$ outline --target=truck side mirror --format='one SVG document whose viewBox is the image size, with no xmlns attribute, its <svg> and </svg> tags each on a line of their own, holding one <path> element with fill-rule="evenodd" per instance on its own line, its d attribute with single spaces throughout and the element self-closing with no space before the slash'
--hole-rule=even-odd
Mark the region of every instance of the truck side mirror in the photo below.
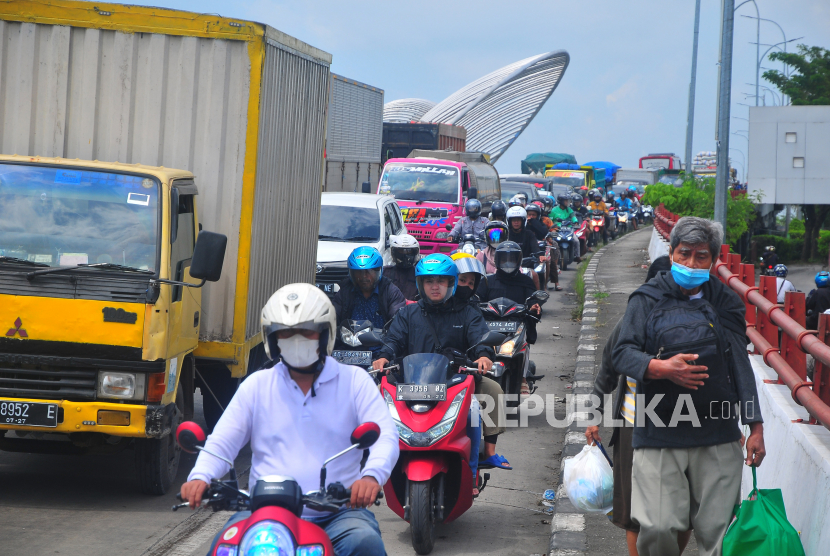
<svg viewBox="0 0 830 556">
<path fill-rule="evenodd" d="M 371 193 L 371 186 L 370 182 L 367 181 L 362 183 L 362 193 Z"/>
<path fill-rule="evenodd" d="M 227 243 L 227 236 L 220 234 L 207 231 L 201 231 L 198 236 L 191 261 L 190 274 L 192 278 L 214 282 L 220 280 Z"/>
<path fill-rule="evenodd" d="M 469 187 L 467 190 L 467 198 L 470 199 L 477 199 L 478 195 L 477 194 L 477 188 L 475 187 Z"/>
<path fill-rule="evenodd" d="M 179 195 L 178 188 L 172 188 L 170 194 L 170 240 L 171 246 L 177 240 L 178 225 Z"/>
</svg>

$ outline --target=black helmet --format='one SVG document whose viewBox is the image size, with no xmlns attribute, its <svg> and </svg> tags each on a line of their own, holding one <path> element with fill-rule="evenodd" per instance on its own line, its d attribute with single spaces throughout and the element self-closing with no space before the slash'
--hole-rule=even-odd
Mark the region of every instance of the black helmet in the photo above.
<svg viewBox="0 0 830 556">
<path fill-rule="evenodd" d="M 505 241 L 496 250 L 494 262 L 498 272 L 502 272 L 509 275 L 516 275 L 520 270 L 521 264 L 523 256 L 522 251 L 517 243 L 510 241 Z"/>
<path fill-rule="evenodd" d="M 534 203 L 529 203 L 525 209 L 528 214 L 533 213 L 535 213 L 537 218 L 541 218 L 542 211 L 538 204 Z"/>
<path fill-rule="evenodd" d="M 476 220 L 481 215 L 481 211 L 482 207 L 481 202 L 477 199 L 468 199 L 465 204 L 465 210 L 466 216 L 472 220 Z"/>
<path fill-rule="evenodd" d="M 554 203 L 552 198 L 548 196 L 543 196 L 541 199 L 544 207 L 543 209 L 543 213 L 546 217 L 553 208 Z"/>
<path fill-rule="evenodd" d="M 515 194 L 508 202 L 508 207 L 520 206 L 524 208 L 526 201 L 520 194 Z"/>
<path fill-rule="evenodd" d="M 498 221 L 491 221 L 485 228 L 485 240 L 488 245 L 494 249 L 498 247 L 507 240 L 509 233 L 507 226 L 504 222 Z"/>
<path fill-rule="evenodd" d="M 564 193 L 560 193 L 557 197 L 557 201 L 559 204 L 564 206 L 566 201 L 567 202 L 569 203 L 571 199 L 569 194 L 562 192 Z"/>
<path fill-rule="evenodd" d="M 506 215 L 507 209 L 507 205 L 501 200 L 497 200 L 492 203 L 491 207 L 490 218 L 492 220 L 499 220 L 504 221 Z"/>
<path fill-rule="evenodd" d="M 572 201 L 575 205 L 577 203 L 582 204 L 583 202 L 583 198 L 580 194 L 576 193 L 572 195 Z"/>
</svg>

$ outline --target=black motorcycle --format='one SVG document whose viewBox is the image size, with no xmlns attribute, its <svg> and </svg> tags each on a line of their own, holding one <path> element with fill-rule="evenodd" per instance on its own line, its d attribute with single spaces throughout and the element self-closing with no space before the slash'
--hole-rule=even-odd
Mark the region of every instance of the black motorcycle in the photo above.
<svg viewBox="0 0 830 556">
<path fill-rule="evenodd" d="M 367 371 L 379 384 L 379 378 L 377 372 L 372 370 L 373 352 L 369 348 L 382 345 L 384 332 L 382 329 L 374 328 L 372 323 L 367 320 L 358 321 L 352 320 L 344 320 L 338 330 L 335 349 L 330 356 L 341 363 L 360 367 Z"/>
<path fill-rule="evenodd" d="M 519 406 L 522 380 L 525 375 L 532 392 L 536 389 L 534 382 L 544 377 L 535 375 L 535 366 L 530 359 L 530 346 L 527 342 L 527 323 L 531 320 L 539 323 L 540 318 L 529 312 L 529 308 L 535 304 L 543 305 L 550 296 L 547 292 L 537 291 L 522 304 L 517 303 L 507 298 L 497 298 L 479 305 L 491 331 L 506 335 L 506 340 L 495 349 L 497 362 L 502 363 L 503 367 L 492 370 L 488 375 L 500 384 L 505 394 L 515 394 L 507 399 L 507 406 L 512 407 Z"/>
<path fill-rule="evenodd" d="M 579 256 L 580 249 L 578 237 L 576 239 L 573 223 L 568 221 L 558 221 L 558 230 L 552 233 L 554 234 L 553 238 L 560 247 L 560 267 L 563 271 L 567 269 L 567 266 L 573 262 L 575 257 Z"/>
</svg>

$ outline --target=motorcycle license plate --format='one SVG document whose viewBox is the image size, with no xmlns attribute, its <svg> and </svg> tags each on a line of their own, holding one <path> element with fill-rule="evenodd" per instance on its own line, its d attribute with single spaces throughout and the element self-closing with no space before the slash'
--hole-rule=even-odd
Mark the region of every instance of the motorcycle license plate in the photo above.
<svg viewBox="0 0 830 556">
<path fill-rule="evenodd" d="M 500 333 L 504 332 L 508 332 L 512 333 L 517 331 L 519 322 L 513 321 L 493 321 L 487 323 L 491 331 Z"/>
<path fill-rule="evenodd" d="M 396 401 L 446 401 L 446 384 L 429 384 L 425 385 L 407 384 L 397 384 Z"/>
<path fill-rule="evenodd" d="M 21 402 L 2 399 L 0 402 L 0 423 L 10 425 L 21 425 L 37 427 L 50 427 L 52 428 L 57 426 L 58 408 L 56 404 Z"/>
<path fill-rule="evenodd" d="M 356 351 L 334 350 L 331 355 L 334 359 L 343 364 L 359 366 L 370 366 L 372 363 L 372 351 Z"/>
<path fill-rule="evenodd" d="M 315 283 L 316 287 L 327 293 L 334 293 L 334 283 Z"/>
</svg>

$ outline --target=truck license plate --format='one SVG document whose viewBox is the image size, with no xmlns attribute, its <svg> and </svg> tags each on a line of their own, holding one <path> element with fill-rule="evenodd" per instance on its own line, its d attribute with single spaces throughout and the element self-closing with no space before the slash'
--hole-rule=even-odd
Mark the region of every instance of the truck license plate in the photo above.
<svg viewBox="0 0 830 556">
<path fill-rule="evenodd" d="M 21 425 L 39 427 L 57 427 L 58 407 L 56 404 L 21 402 L 2 399 L 0 402 L 0 423 L 10 425 Z"/>
<path fill-rule="evenodd" d="M 316 283 L 316 287 L 327 293 L 333 293 L 334 291 L 334 283 L 318 283 L 320 282 Z"/>
<path fill-rule="evenodd" d="M 407 384 L 397 384 L 396 400 L 401 401 L 446 401 L 446 384 L 429 384 L 425 385 Z"/>
<path fill-rule="evenodd" d="M 372 362 L 372 351 L 356 351 L 334 350 L 330 356 L 342 364 L 360 366 L 371 366 Z"/>
</svg>

